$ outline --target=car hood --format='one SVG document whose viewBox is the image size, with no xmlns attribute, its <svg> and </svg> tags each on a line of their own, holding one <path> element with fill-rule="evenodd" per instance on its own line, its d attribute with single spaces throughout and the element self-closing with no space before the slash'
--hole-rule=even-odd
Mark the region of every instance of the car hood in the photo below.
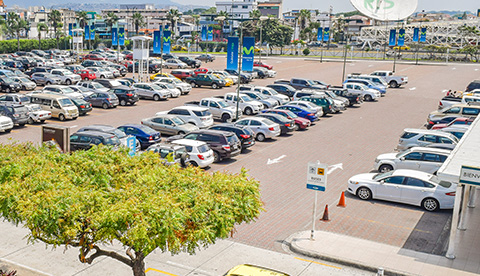
<svg viewBox="0 0 480 276">
<path fill-rule="evenodd" d="M 361 183 L 370 182 L 376 182 L 371 179 L 378 173 L 362 173 L 364 174 L 359 174 L 351 177 L 349 180 L 349 182 L 357 182 Z"/>
<path fill-rule="evenodd" d="M 188 133 L 189 132 L 198 130 L 200 129 L 196 126 L 190 123 L 186 123 L 186 124 L 178 126 L 178 128 L 183 130 Z"/>
<path fill-rule="evenodd" d="M 384 153 L 386 154 L 382 154 L 376 157 L 378 158 L 375 159 L 380 160 L 392 160 L 396 159 L 396 157 L 397 153 Z"/>
</svg>

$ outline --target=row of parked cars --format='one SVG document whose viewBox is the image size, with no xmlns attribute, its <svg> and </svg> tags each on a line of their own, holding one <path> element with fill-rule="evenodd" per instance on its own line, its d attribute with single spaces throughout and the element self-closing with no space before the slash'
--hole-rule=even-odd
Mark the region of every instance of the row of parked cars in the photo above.
<svg viewBox="0 0 480 276">
<path fill-rule="evenodd" d="M 407 128 L 401 136 L 397 148 L 398 152 L 382 154 L 375 159 L 374 168 L 379 173 L 367 173 L 354 176 L 348 180 L 348 191 L 362 199 L 367 200 L 373 198 L 421 206 L 428 211 L 453 208 L 456 188 L 455 184 L 441 180 L 435 175 L 480 112 L 480 90 L 471 88 L 473 82 L 466 87 L 468 91 L 454 96 L 448 95 L 440 101 L 438 110 L 431 112 L 427 118 L 426 129 L 417 129 Z"/>
</svg>

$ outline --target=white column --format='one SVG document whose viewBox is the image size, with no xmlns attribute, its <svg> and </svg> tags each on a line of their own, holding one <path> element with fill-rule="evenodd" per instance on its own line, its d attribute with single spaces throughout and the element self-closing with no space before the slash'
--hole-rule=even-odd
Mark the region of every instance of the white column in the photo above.
<svg viewBox="0 0 480 276">
<path fill-rule="evenodd" d="M 465 185 L 463 191 L 462 206 L 460 216 L 460 222 L 458 228 L 459 230 L 463 230 L 463 231 L 467 229 L 466 227 L 466 223 L 467 217 L 466 219 L 467 213 L 468 212 L 466 212 L 468 200 L 470 196 L 470 185 Z"/>
<path fill-rule="evenodd" d="M 454 206 L 452 220 L 451 224 L 451 228 L 448 247 L 446 255 L 445 254 L 446 258 L 453 259 L 455 258 L 455 244 L 457 228 L 458 223 L 459 219 L 459 211 L 462 198 L 462 186 L 458 185 L 456 189 L 456 193 Z"/>
<path fill-rule="evenodd" d="M 470 196 L 468 204 L 468 207 L 473 208 L 475 208 L 476 196 L 477 188 L 476 186 L 472 186 L 471 189 Z"/>
</svg>

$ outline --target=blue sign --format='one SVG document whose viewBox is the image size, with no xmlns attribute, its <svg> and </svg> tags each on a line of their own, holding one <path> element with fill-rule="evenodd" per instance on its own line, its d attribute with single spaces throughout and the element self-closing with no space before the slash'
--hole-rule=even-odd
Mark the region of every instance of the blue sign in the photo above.
<svg viewBox="0 0 480 276">
<path fill-rule="evenodd" d="M 92 25 L 90 25 L 90 38 L 91 40 L 95 40 L 95 24 L 92 23 Z"/>
<path fill-rule="evenodd" d="M 420 37 L 420 42 L 426 42 L 426 36 L 427 28 L 421 28 Z"/>
<path fill-rule="evenodd" d="M 309 184 L 307 184 L 306 187 L 308 189 L 310 189 L 318 191 L 326 191 L 326 187 L 324 186 Z"/>
<path fill-rule="evenodd" d="M 249 71 L 247 72 L 253 71 L 254 56 L 254 52 L 255 38 L 253 37 L 245 37 L 243 38 L 242 57 L 242 66 L 241 70 L 244 71 Z"/>
<path fill-rule="evenodd" d="M 201 33 L 201 39 L 202 41 L 206 41 L 207 39 L 207 28 L 206 26 L 202 26 Z"/>
<path fill-rule="evenodd" d="M 331 28 L 328 27 L 324 28 L 323 37 L 323 41 L 327 42 L 328 40 L 329 42 L 330 36 L 330 29 Z"/>
<path fill-rule="evenodd" d="M 395 29 L 391 29 L 390 31 L 389 42 L 389 46 L 395 46 L 396 44 L 396 31 Z"/>
<path fill-rule="evenodd" d="M 323 37 L 323 28 L 318 28 L 317 35 L 317 41 L 322 41 Z"/>
<path fill-rule="evenodd" d="M 90 30 L 89 26 L 87 25 L 85 25 L 85 35 L 84 33 L 85 37 L 85 40 L 89 40 L 90 38 L 89 30 Z"/>
<path fill-rule="evenodd" d="M 158 54 L 162 53 L 161 52 L 161 34 L 159 30 L 155 30 L 153 33 L 153 53 Z"/>
<path fill-rule="evenodd" d="M 74 24 L 70 23 L 68 24 L 69 36 L 72 36 L 73 34 L 73 30 L 72 32 L 73 26 L 73 25 Z"/>
<path fill-rule="evenodd" d="M 165 30 L 164 32 L 163 30 L 163 54 L 168 54 L 170 53 L 171 43 L 171 31 L 169 31 Z"/>
<path fill-rule="evenodd" d="M 133 136 L 128 136 L 127 139 L 127 147 L 130 149 L 129 154 L 130 156 L 134 156 L 136 151 L 136 138 Z"/>
<path fill-rule="evenodd" d="M 112 46 L 117 46 L 118 44 L 118 32 L 117 28 L 113 28 L 111 29 L 112 31 Z"/>
<path fill-rule="evenodd" d="M 122 28 L 119 28 L 118 39 L 119 37 L 119 44 L 120 46 L 124 46 L 125 44 L 125 30 L 122 26 Z"/>
<path fill-rule="evenodd" d="M 209 41 L 213 41 L 213 28 L 211 25 L 209 28 L 208 26 L 207 36 L 207 40 Z"/>
<path fill-rule="evenodd" d="M 227 66 L 226 68 L 230 70 L 238 70 L 238 58 L 239 42 L 239 38 L 237 37 L 228 37 L 227 46 Z"/>
<path fill-rule="evenodd" d="M 413 37 L 413 42 L 418 42 L 419 40 L 419 28 L 414 28 Z"/>
<path fill-rule="evenodd" d="M 405 29 L 400 29 L 399 31 L 397 45 L 400 46 L 404 46 L 405 42 Z"/>
</svg>

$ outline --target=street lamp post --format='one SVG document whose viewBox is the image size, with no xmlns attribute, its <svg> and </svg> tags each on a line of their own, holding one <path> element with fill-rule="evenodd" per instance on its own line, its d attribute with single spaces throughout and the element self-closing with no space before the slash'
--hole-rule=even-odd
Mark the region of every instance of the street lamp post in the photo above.
<svg viewBox="0 0 480 276">
<path fill-rule="evenodd" d="M 263 21 L 270 19 L 266 16 L 260 16 L 260 46 L 260 55 L 259 60 L 261 63 L 262 55 L 263 44 L 262 37 L 262 33 Z"/>
<path fill-rule="evenodd" d="M 161 56 L 161 66 L 160 70 L 161 76 L 163 73 L 163 50 L 164 36 L 165 20 L 163 20 L 162 23 L 162 27 L 160 35 L 161 43 L 160 41 L 161 50 L 160 48 L 161 52 L 160 54 Z"/>
</svg>

